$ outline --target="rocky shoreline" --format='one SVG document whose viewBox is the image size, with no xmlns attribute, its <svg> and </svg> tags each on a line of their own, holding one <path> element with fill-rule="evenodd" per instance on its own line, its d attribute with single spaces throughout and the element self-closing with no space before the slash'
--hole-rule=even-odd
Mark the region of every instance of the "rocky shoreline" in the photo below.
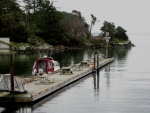
<svg viewBox="0 0 150 113">
<path fill-rule="evenodd" d="M 43 44 L 37 47 L 35 46 L 30 46 L 26 44 L 22 44 L 21 46 L 17 46 L 17 47 L 13 45 L 12 46 L 12 51 L 15 53 L 29 53 L 44 52 L 53 52 L 62 51 L 70 49 L 72 50 L 73 49 L 77 49 L 88 48 L 92 49 L 99 48 L 103 48 L 106 46 L 101 46 L 100 44 L 98 45 L 86 45 L 79 47 L 71 47 L 60 45 L 54 46 L 46 44 Z M 109 46 L 112 47 L 134 47 L 136 46 L 132 43 L 130 42 L 132 41 L 127 41 L 129 42 L 121 43 L 110 43 Z M 7 54 L 4 52 L 0 52 L 0 54 Z"/>
</svg>

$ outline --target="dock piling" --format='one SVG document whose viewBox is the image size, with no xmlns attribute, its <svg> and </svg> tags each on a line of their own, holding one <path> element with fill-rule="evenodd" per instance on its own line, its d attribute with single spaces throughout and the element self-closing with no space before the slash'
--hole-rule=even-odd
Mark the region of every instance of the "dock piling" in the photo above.
<svg viewBox="0 0 150 113">
<path fill-rule="evenodd" d="M 99 66 L 99 52 L 97 50 L 97 69 Z"/>
</svg>

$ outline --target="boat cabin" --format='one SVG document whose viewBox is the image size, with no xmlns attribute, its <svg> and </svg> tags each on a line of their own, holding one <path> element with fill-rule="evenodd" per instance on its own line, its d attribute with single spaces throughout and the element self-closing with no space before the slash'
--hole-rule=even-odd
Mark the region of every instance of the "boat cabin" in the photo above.
<svg viewBox="0 0 150 113">
<path fill-rule="evenodd" d="M 37 60 L 35 62 L 32 69 L 32 74 L 34 75 L 38 74 L 42 75 L 44 73 L 50 73 L 56 71 L 60 69 L 59 63 L 58 62 L 53 60 L 53 58 L 49 57 L 45 58 L 45 57 L 41 58 L 40 58 Z"/>
</svg>

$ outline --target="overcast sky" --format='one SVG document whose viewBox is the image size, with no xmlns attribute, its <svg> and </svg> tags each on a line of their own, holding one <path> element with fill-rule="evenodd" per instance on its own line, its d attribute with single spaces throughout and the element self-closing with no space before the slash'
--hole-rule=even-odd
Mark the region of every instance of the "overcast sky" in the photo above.
<svg viewBox="0 0 150 113">
<path fill-rule="evenodd" d="M 91 18 L 91 14 L 92 14 L 96 17 L 98 18 L 96 19 L 101 21 L 99 22 L 97 22 L 93 28 L 92 32 L 100 32 L 100 28 L 103 24 L 104 21 L 113 22 L 117 28 L 117 26 L 119 26 L 123 27 L 126 31 L 127 29 L 127 33 L 146 34 L 150 34 L 150 0 L 56 0 L 59 2 L 54 2 L 54 6 L 59 7 L 58 10 L 63 11 L 65 11 L 71 13 L 73 9 L 74 10 L 80 11 L 82 15 L 85 19 L 88 24 L 90 24 Z"/>
</svg>

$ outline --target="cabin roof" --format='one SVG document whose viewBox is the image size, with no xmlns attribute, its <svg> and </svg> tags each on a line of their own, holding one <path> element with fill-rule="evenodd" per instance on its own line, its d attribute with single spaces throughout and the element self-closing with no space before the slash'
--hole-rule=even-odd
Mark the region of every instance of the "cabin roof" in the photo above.
<svg viewBox="0 0 150 113">
<path fill-rule="evenodd" d="M 45 59 L 52 60 L 54 59 L 51 57 L 40 57 L 39 60 L 41 59 Z"/>
<path fill-rule="evenodd" d="M 52 61 L 52 60 L 45 58 L 41 58 L 35 61 L 39 61 L 42 60 L 48 61 Z"/>
</svg>

